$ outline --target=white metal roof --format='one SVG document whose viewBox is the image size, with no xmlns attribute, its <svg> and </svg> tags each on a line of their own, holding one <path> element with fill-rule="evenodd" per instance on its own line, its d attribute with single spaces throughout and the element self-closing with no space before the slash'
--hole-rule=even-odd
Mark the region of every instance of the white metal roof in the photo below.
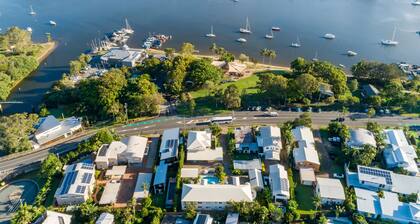
<svg viewBox="0 0 420 224">
<path fill-rule="evenodd" d="M 316 180 L 315 173 L 313 168 L 301 168 L 299 169 L 300 179 L 302 181 L 308 181 L 315 182 Z"/>
<path fill-rule="evenodd" d="M 177 156 L 178 150 L 180 129 L 178 128 L 173 128 L 171 129 L 167 129 L 163 131 L 161 142 L 160 151 L 161 158 L 159 159 L 164 160 L 169 159 Z"/>
<path fill-rule="evenodd" d="M 350 132 L 350 138 L 347 143 L 348 146 L 353 147 L 363 147 L 363 145 L 370 145 L 376 147 L 376 143 L 374 135 L 369 131 L 368 130 L 361 128 L 357 128 L 359 129 L 351 129 Z"/>
<path fill-rule="evenodd" d="M 388 166 L 393 167 L 399 166 L 403 168 L 411 173 L 415 174 L 419 172 L 416 162 L 417 154 L 413 146 L 410 145 L 407 140 L 403 131 L 398 129 L 384 129 L 385 138 L 386 136 L 385 141 L 388 145 L 384 151 L 385 160 Z"/>
<path fill-rule="evenodd" d="M 127 166 L 123 165 L 121 166 L 114 166 L 110 169 L 107 170 L 105 175 L 108 176 L 121 176 L 125 174 Z"/>
<path fill-rule="evenodd" d="M 282 147 L 281 140 L 281 133 L 280 128 L 272 126 L 265 126 L 259 128 L 259 136 L 257 136 L 257 142 L 259 147 L 275 147 L 279 149 L 283 148 Z"/>
<path fill-rule="evenodd" d="M 239 222 L 239 213 L 228 213 L 225 224 L 238 224 Z"/>
<path fill-rule="evenodd" d="M 93 164 L 83 163 L 75 163 L 77 164 L 72 164 L 65 167 L 64 177 L 62 182 L 61 182 L 60 186 L 56 191 L 55 196 L 57 197 L 63 195 L 75 195 L 73 194 L 82 195 L 88 195 L 90 187 L 92 186 L 95 180 L 95 172 Z"/>
<path fill-rule="evenodd" d="M 73 132 L 81 128 L 81 118 L 71 117 L 67 118 L 64 120 L 60 122 L 54 117 L 54 116 L 50 115 L 49 116 L 41 120 L 36 132 L 35 133 L 35 138 L 38 143 L 39 144 L 43 144 L 54 140 L 61 137 L 70 132 Z"/>
<path fill-rule="evenodd" d="M 250 169 L 252 170 L 248 170 L 248 174 L 251 186 L 251 187 L 256 188 L 264 188 L 264 185 L 262 176 L 262 172 L 260 170 L 256 169 Z"/>
<path fill-rule="evenodd" d="M 294 149 L 293 151 L 293 155 L 295 162 L 308 162 L 319 165 L 320 163 L 317 151 L 316 152 L 315 148 L 307 148 L 300 144 L 299 147 Z"/>
<path fill-rule="evenodd" d="M 182 188 L 182 195 L 181 200 L 184 202 L 222 202 L 237 201 L 235 202 L 244 201 L 250 202 L 254 200 L 253 199 L 252 192 L 250 184 L 240 185 L 218 184 L 184 184 Z"/>
<path fill-rule="evenodd" d="M 345 200 L 345 196 L 344 189 L 340 181 L 341 180 L 336 179 L 326 178 L 317 177 L 317 184 L 319 188 L 319 193 L 321 198 Z"/>
<path fill-rule="evenodd" d="M 211 133 L 204 131 L 190 131 L 188 134 L 187 146 L 187 150 L 190 151 L 200 151 L 205 150 L 211 147 Z"/>
<path fill-rule="evenodd" d="M 105 187 L 100 200 L 98 204 L 103 205 L 115 203 L 117 202 L 118 193 L 121 185 L 121 183 L 117 182 L 108 182 Z"/>
<path fill-rule="evenodd" d="M 272 190 L 272 194 L 275 195 L 279 194 L 288 197 L 290 196 L 289 188 L 290 188 L 288 177 L 288 175 L 284 167 L 285 166 L 283 166 L 279 164 L 274 164 L 276 165 L 271 165 L 269 168 L 269 176 Z"/>
<path fill-rule="evenodd" d="M 71 220 L 72 216 L 67 214 L 51 211 L 47 210 L 43 215 L 43 216 L 38 219 L 35 223 L 40 224 L 71 224 Z"/>
</svg>

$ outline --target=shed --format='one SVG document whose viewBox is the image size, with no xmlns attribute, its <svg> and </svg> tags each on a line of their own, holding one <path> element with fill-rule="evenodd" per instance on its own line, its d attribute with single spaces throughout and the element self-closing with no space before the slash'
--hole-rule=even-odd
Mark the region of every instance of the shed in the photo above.
<svg viewBox="0 0 420 224">
<path fill-rule="evenodd" d="M 299 170 L 300 176 L 300 183 L 303 185 L 307 185 L 312 186 L 316 181 L 315 173 L 313 168 L 302 168 Z"/>
<path fill-rule="evenodd" d="M 199 176 L 199 172 L 198 168 L 182 168 L 181 171 L 181 178 L 197 178 Z"/>
</svg>

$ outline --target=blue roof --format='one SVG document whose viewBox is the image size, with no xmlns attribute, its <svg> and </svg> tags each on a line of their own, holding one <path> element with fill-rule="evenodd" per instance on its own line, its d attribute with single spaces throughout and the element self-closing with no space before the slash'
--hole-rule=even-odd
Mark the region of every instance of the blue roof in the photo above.
<svg viewBox="0 0 420 224">
<path fill-rule="evenodd" d="M 153 185 L 165 184 L 166 182 L 167 172 L 168 168 L 168 164 L 161 162 L 157 168 L 155 173 L 155 177 L 154 180 Z"/>
</svg>

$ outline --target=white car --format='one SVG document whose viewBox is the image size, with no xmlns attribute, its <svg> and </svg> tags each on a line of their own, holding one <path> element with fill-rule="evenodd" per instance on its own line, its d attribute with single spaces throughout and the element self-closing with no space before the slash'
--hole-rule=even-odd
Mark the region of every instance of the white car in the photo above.
<svg viewBox="0 0 420 224">
<path fill-rule="evenodd" d="M 333 176 L 334 178 L 343 179 L 344 178 L 344 174 L 340 174 L 334 173 Z"/>
</svg>

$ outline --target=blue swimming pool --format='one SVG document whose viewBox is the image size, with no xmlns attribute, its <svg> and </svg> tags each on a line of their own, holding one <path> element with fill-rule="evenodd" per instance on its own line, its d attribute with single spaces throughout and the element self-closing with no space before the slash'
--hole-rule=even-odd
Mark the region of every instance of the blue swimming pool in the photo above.
<svg viewBox="0 0 420 224">
<path fill-rule="evenodd" d="M 201 178 L 207 180 L 207 183 L 210 184 L 215 184 L 219 183 L 219 179 L 217 177 L 210 175 L 202 175 Z"/>
</svg>

